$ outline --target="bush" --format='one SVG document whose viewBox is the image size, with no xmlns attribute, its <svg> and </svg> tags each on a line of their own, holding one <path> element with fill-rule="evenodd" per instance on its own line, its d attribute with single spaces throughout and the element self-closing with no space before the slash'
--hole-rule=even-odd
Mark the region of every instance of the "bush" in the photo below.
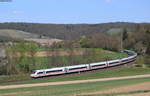
<svg viewBox="0 0 150 96">
<path fill-rule="evenodd" d="M 141 56 L 138 56 L 135 63 L 136 63 L 135 66 L 135 67 L 139 67 L 146 68 L 147 66 L 145 64 L 145 60 L 144 56 L 140 55 Z"/>
</svg>

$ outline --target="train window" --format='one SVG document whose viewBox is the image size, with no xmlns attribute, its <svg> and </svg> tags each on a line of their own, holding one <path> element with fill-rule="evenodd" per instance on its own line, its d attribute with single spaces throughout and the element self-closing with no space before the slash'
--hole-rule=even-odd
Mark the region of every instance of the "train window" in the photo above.
<svg viewBox="0 0 150 96">
<path fill-rule="evenodd" d="M 46 73 L 51 73 L 51 71 L 46 71 Z"/>
<path fill-rule="evenodd" d="M 128 59 L 126 60 L 122 60 L 122 62 L 127 61 L 128 61 Z"/>
<path fill-rule="evenodd" d="M 52 71 L 46 71 L 46 73 L 57 72 L 63 71 L 61 70 L 54 70 Z"/>
<path fill-rule="evenodd" d="M 36 74 L 43 74 L 45 72 L 39 72 Z"/>
<path fill-rule="evenodd" d="M 32 74 L 35 74 L 36 72 L 37 71 L 33 71 Z"/>
<path fill-rule="evenodd" d="M 86 68 L 88 67 L 80 67 L 78 68 L 72 68 L 68 70 L 73 70 Z"/>
<path fill-rule="evenodd" d="M 120 63 L 118 62 L 111 62 L 113 63 L 109 63 L 109 65 L 117 63 Z"/>
<path fill-rule="evenodd" d="M 104 66 L 106 64 L 102 64 L 100 65 L 93 65 L 92 67 Z"/>
</svg>

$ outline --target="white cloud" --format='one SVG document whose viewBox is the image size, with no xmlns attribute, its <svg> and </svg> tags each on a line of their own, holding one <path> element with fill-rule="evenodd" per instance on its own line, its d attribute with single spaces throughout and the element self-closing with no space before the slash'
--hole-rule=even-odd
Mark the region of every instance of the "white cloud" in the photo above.
<svg viewBox="0 0 150 96">
<path fill-rule="evenodd" d="M 108 3 L 111 3 L 113 1 L 111 0 L 104 0 Z"/>
<path fill-rule="evenodd" d="M 16 10 L 11 12 L 14 14 L 23 14 L 25 12 Z"/>
</svg>

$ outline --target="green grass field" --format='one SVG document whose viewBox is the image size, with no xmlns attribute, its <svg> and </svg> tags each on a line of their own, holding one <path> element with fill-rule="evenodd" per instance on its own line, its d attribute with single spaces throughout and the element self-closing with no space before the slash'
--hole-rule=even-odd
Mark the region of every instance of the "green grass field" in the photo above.
<svg viewBox="0 0 150 96">
<path fill-rule="evenodd" d="M 109 89 L 116 87 L 127 85 L 140 83 L 145 82 L 146 82 L 150 81 L 150 78 L 141 78 L 139 79 L 132 79 L 120 80 L 110 81 L 98 82 L 86 83 L 74 84 L 62 85 L 50 86 L 40 87 L 24 88 L 12 89 L 8 89 L 0 90 L 0 96 L 21 96 L 19 95 L 24 96 L 77 96 L 77 94 L 79 94 L 83 93 L 99 91 Z"/>
<path fill-rule="evenodd" d="M 8 76 L 2 77 L 0 79 L 0 83 L 1 81 L 0 85 L 16 84 L 26 84 L 37 83 L 52 82 L 63 81 L 78 80 L 94 79 L 100 78 L 104 78 L 115 77 L 124 76 L 139 75 L 146 74 L 150 74 L 150 68 L 141 68 L 132 67 L 128 68 L 124 68 L 109 70 L 102 70 L 104 71 L 90 73 L 82 74 L 78 75 L 80 74 L 72 75 L 73 76 L 68 75 L 59 77 L 51 78 L 44 79 L 34 80 L 27 81 L 15 82 L 7 83 L 8 81 L 17 80 L 21 80 L 28 79 L 30 78 L 29 74 L 21 75 Z"/>
</svg>

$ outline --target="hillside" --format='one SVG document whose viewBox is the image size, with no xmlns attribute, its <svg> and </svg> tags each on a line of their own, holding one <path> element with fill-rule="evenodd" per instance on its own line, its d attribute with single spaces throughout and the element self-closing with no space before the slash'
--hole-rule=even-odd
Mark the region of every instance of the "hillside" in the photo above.
<svg viewBox="0 0 150 96">
<path fill-rule="evenodd" d="M 20 30 L 31 33 L 39 34 L 44 36 L 48 36 L 52 38 L 63 39 L 74 39 L 80 37 L 82 35 L 94 34 L 97 33 L 104 32 L 104 33 L 110 30 L 111 31 L 115 31 L 110 29 L 115 28 L 126 28 L 131 30 L 132 31 L 136 30 L 137 29 L 146 28 L 150 29 L 150 24 L 148 23 L 129 23 L 121 22 L 117 22 L 115 23 L 110 23 L 94 24 L 47 24 L 31 23 L 0 23 L 0 29 L 11 29 Z"/>
<path fill-rule="evenodd" d="M 35 38 L 39 37 L 39 35 L 33 34 L 31 33 L 18 30 L 8 29 L 0 29 L 0 36 L 4 37 L 13 38 L 23 39 L 26 38 Z"/>
<path fill-rule="evenodd" d="M 0 29 L 0 41 L 6 42 L 4 41 L 10 41 L 15 40 L 16 41 L 21 40 L 32 41 L 36 42 L 40 44 L 49 44 L 50 45 L 54 43 L 55 42 L 60 42 L 63 40 L 50 38 L 46 36 L 43 36 L 36 34 L 31 33 L 18 30 L 12 29 Z"/>
<path fill-rule="evenodd" d="M 74 47 L 93 48 L 91 47 L 98 48 L 102 48 L 110 50 L 114 50 L 116 51 L 121 50 L 121 44 L 120 46 L 121 41 L 120 41 L 122 37 L 123 41 L 123 47 L 127 49 L 131 49 L 131 48 L 135 50 L 139 53 L 150 53 L 150 23 L 131 23 L 122 22 L 118 22 L 114 23 L 110 23 L 94 24 L 49 24 L 29 23 L 0 23 L 0 30 L 7 29 L 13 30 L 12 32 L 10 31 L 5 33 L 5 32 L 2 32 L 3 35 L 2 36 L 15 37 L 22 37 L 20 38 L 29 37 L 34 37 L 39 36 L 40 38 L 45 37 L 51 38 L 55 38 L 60 41 L 59 39 L 64 40 L 68 40 L 67 43 L 63 44 L 60 44 L 59 47 L 61 48 L 71 46 L 69 47 Z M 17 34 L 15 35 L 14 36 L 15 32 L 13 34 L 14 29 L 15 31 L 17 30 Z M 70 43 L 70 40 L 74 40 L 76 41 L 71 41 Z M 37 35 L 32 35 L 34 34 L 39 34 Z M 24 33 L 24 32 L 28 32 L 29 33 Z M 20 30 L 22 31 L 18 31 L 18 30 Z M 119 33 L 124 33 L 122 34 Z M 40 40 L 35 40 L 38 41 Z M 44 41 L 46 40 L 41 40 Z M 0 36 L 2 38 L 1 35 Z M 69 44 L 68 42 L 69 40 Z"/>
</svg>

